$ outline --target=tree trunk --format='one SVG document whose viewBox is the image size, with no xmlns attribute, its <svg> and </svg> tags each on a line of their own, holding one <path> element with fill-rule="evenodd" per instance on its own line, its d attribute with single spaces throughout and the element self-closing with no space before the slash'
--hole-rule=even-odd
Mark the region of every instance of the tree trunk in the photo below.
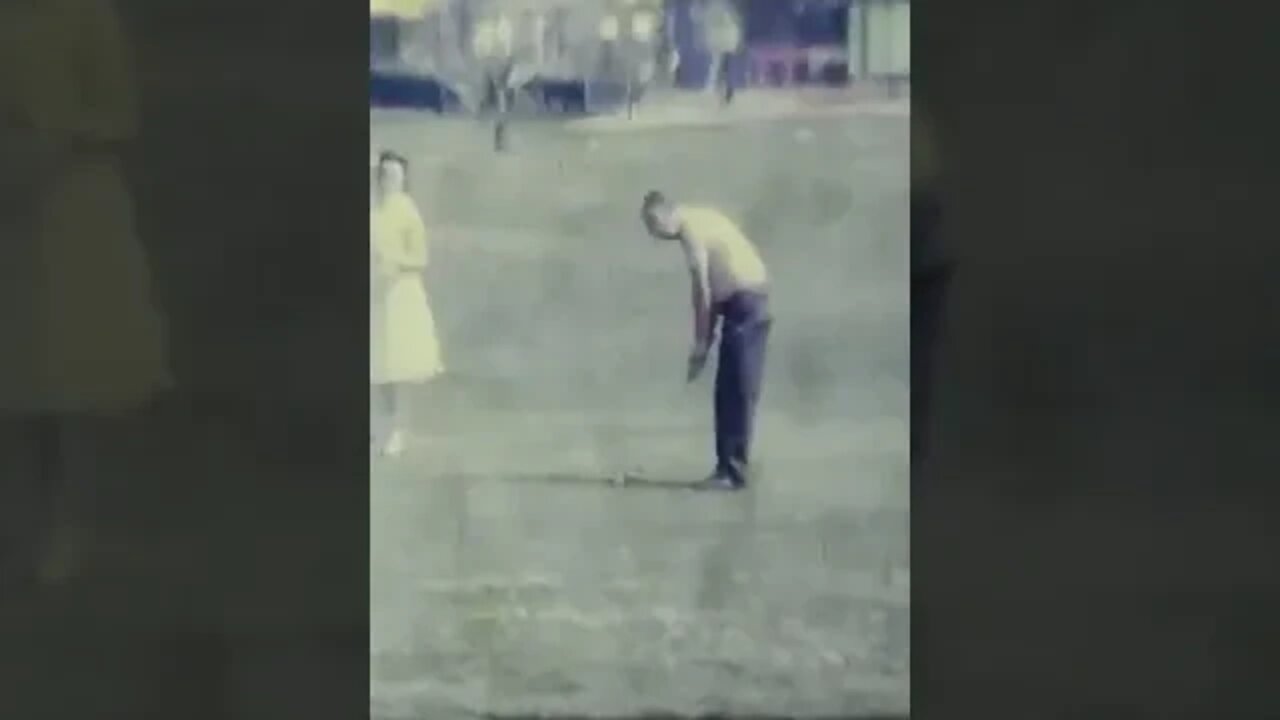
<svg viewBox="0 0 1280 720">
<path fill-rule="evenodd" d="M 507 138 L 507 129 L 509 105 L 509 88 L 505 81 L 494 81 L 496 118 L 494 129 L 494 152 L 502 152 L 506 150 L 508 145 Z"/>
<path fill-rule="evenodd" d="M 500 153 L 505 151 L 508 145 L 507 138 L 507 119 L 500 115 L 495 123 L 493 140 L 494 144 L 494 151 Z"/>
<path fill-rule="evenodd" d="M 719 78 L 721 70 L 723 54 L 719 53 L 715 53 L 712 58 L 705 83 L 705 91 L 709 94 L 714 94 L 717 90 Z"/>
</svg>

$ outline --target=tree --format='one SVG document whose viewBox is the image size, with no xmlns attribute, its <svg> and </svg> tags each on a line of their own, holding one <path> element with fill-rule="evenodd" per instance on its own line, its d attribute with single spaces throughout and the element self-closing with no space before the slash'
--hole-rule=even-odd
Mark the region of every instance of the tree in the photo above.
<svg viewBox="0 0 1280 720">
<path fill-rule="evenodd" d="M 504 13 L 480 19 L 473 26 L 471 48 L 484 91 L 480 103 L 481 107 L 493 107 L 500 115 L 508 111 L 510 82 L 515 66 L 513 30 L 510 20 Z"/>
<path fill-rule="evenodd" d="M 495 114 L 494 137 L 494 150 L 499 151 L 505 150 L 509 115 L 516 91 L 533 73 L 532 58 L 524 57 L 524 49 L 515 42 L 515 29 L 509 16 L 499 8 L 494 12 L 490 12 L 476 19 L 472 27 L 471 52 L 475 61 L 473 87 L 479 87 L 479 92 L 473 92 L 472 107 L 478 113 L 491 109 Z"/>
<path fill-rule="evenodd" d="M 712 53 L 712 62 L 708 72 L 705 89 L 709 92 L 714 92 L 718 83 L 723 79 L 726 103 L 732 99 L 733 88 L 728 62 L 734 54 L 740 50 L 743 40 L 742 21 L 734 6 L 727 0 L 709 0 L 703 8 L 698 20 L 705 47 Z"/>
<path fill-rule="evenodd" d="M 633 117 L 635 107 L 656 75 L 658 32 L 660 28 L 660 18 L 654 9 L 646 5 L 626 5 L 615 14 L 608 14 L 601 18 L 599 32 L 604 54 L 604 70 L 606 75 L 621 80 L 625 86 L 625 98 L 628 117 Z"/>
<path fill-rule="evenodd" d="M 629 28 L 627 68 L 627 105 L 628 117 L 634 116 L 634 108 L 656 75 L 657 48 L 655 42 L 659 25 L 659 20 L 654 12 L 646 8 L 641 8 L 631 13 L 629 20 Z"/>
</svg>

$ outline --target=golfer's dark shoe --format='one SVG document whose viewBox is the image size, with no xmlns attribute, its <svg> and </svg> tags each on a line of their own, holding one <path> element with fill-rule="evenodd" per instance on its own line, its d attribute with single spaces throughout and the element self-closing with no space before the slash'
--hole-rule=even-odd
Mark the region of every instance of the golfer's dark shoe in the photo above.
<svg viewBox="0 0 1280 720">
<path fill-rule="evenodd" d="M 745 483 L 735 480 L 733 476 L 726 472 L 722 471 L 717 471 L 695 485 L 696 489 L 712 491 L 730 491 L 745 489 Z"/>
</svg>

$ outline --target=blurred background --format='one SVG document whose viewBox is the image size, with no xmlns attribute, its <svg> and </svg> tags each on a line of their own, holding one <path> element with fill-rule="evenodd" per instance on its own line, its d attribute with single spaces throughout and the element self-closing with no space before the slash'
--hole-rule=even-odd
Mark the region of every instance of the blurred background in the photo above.
<svg viewBox="0 0 1280 720">
<path fill-rule="evenodd" d="M 424 106 L 443 112 L 487 107 L 507 100 L 527 110 L 591 113 L 607 112 L 648 90 L 730 91 L 791 89 L 896 96 L 906 95 L 910 78 L 910 0 L 609 0 L 588 2 L 565 0 L 373 0 L 369 11 L 373 102 L 388 106 Z M 504 100 L 493 100 L 495 84 L 510 92 Z"/>
</svg>

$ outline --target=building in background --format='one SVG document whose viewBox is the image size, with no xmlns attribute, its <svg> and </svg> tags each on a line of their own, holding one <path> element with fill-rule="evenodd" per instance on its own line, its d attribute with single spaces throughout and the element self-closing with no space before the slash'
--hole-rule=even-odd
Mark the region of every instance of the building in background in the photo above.
<svg viewBox="0 0 1280 720">
<path fill-rule="evenodd" d="M 857 81 L 889 82 L 898 83 L 910 79 L 910 0 L 666 0 L 667 21 L 680 58 L 675 84 L 688 89 L 706 88 L 717 69 L 707 21 L 727 7 L 735 12 L 741 25 L 741 47 L 732 56 L 731 66 L 724 69 L 736 84 L 759 87 L 838 86 Z"/>
<path fill-rule="evenodd" d="M 518 58 L 521 64 L 537 68 L 541 75 L 585 76 L 593 73 L 605 53 L 604 48 L 616 42 L 634 40 L 632 17 L 650 15 L 660 23 L 663 0 L 427 0 L 376 0 L 381 3 L 404 3 L 404 11 L 373 13 L 371 24 L 386 25 L 393 16 L 400 19 L 399 53 L 401 58 L 428 58 L 422 64 L 433 69 L 465 65 L 476 62 L 483 55 L 506 53 Z M 384 37 L 375 42 L 379 56 L 385 59 L 391 54 L 389 41 Z M 607 37 L 603 31 L 611 26 L 619 30 Z"/>
<path fill-rule="evenodd" d="M 851 0 L 848 16 L 848 41 L 849 75 L 856 79 L 886 80 L 893 84 L 910 81 L 910 0 Z"/>
<path fill-rule="evenodd" d="M 422 19 L 430 14 L 432 8 L 442 0 L 370 0 L 370 58 L 371 68 L 396 67 L 407 61 L 405 54 L 411 44 L 408 40 Z"/>
<path fill-rule="evenodd" d="M 475 110 L 490 104 L 496 85 L 524 90 L 535 84 L 551 87 L 551 93 L 562 100 L 555 105 L 585 110 L 587 105 L 620 103 L 636 96 L 635 90 L 661 77 L 659 55 L 668 45 L 664 29 L 662 0 L 378 0 L 371 7 L 371 66 L 376 86 L 438 83 L 457 96 L 461 105 Z M 511 98 L 517 101 L 531 93 L 523 92 Z"/>
<path fill-rule="evenodd" d="M 855 82 L 887 86 L 892 93 L 906 87 L 910 77 L 910 0 L 371 0 L 371 62 L 376 84 L 389 77 L 402 84 L 409 78 L 432 79 L 441 85 L 440 98 L 452 92 L 462 105 L 473 108 L 493 91 L 488 85 L 499 74 L 510 87 L 527 88 L 537 83 L 554 106 L 582 110 L 636 99 L 636 90 L 667 82 L 679 88 L 844 86 Z"/>
</svg>

